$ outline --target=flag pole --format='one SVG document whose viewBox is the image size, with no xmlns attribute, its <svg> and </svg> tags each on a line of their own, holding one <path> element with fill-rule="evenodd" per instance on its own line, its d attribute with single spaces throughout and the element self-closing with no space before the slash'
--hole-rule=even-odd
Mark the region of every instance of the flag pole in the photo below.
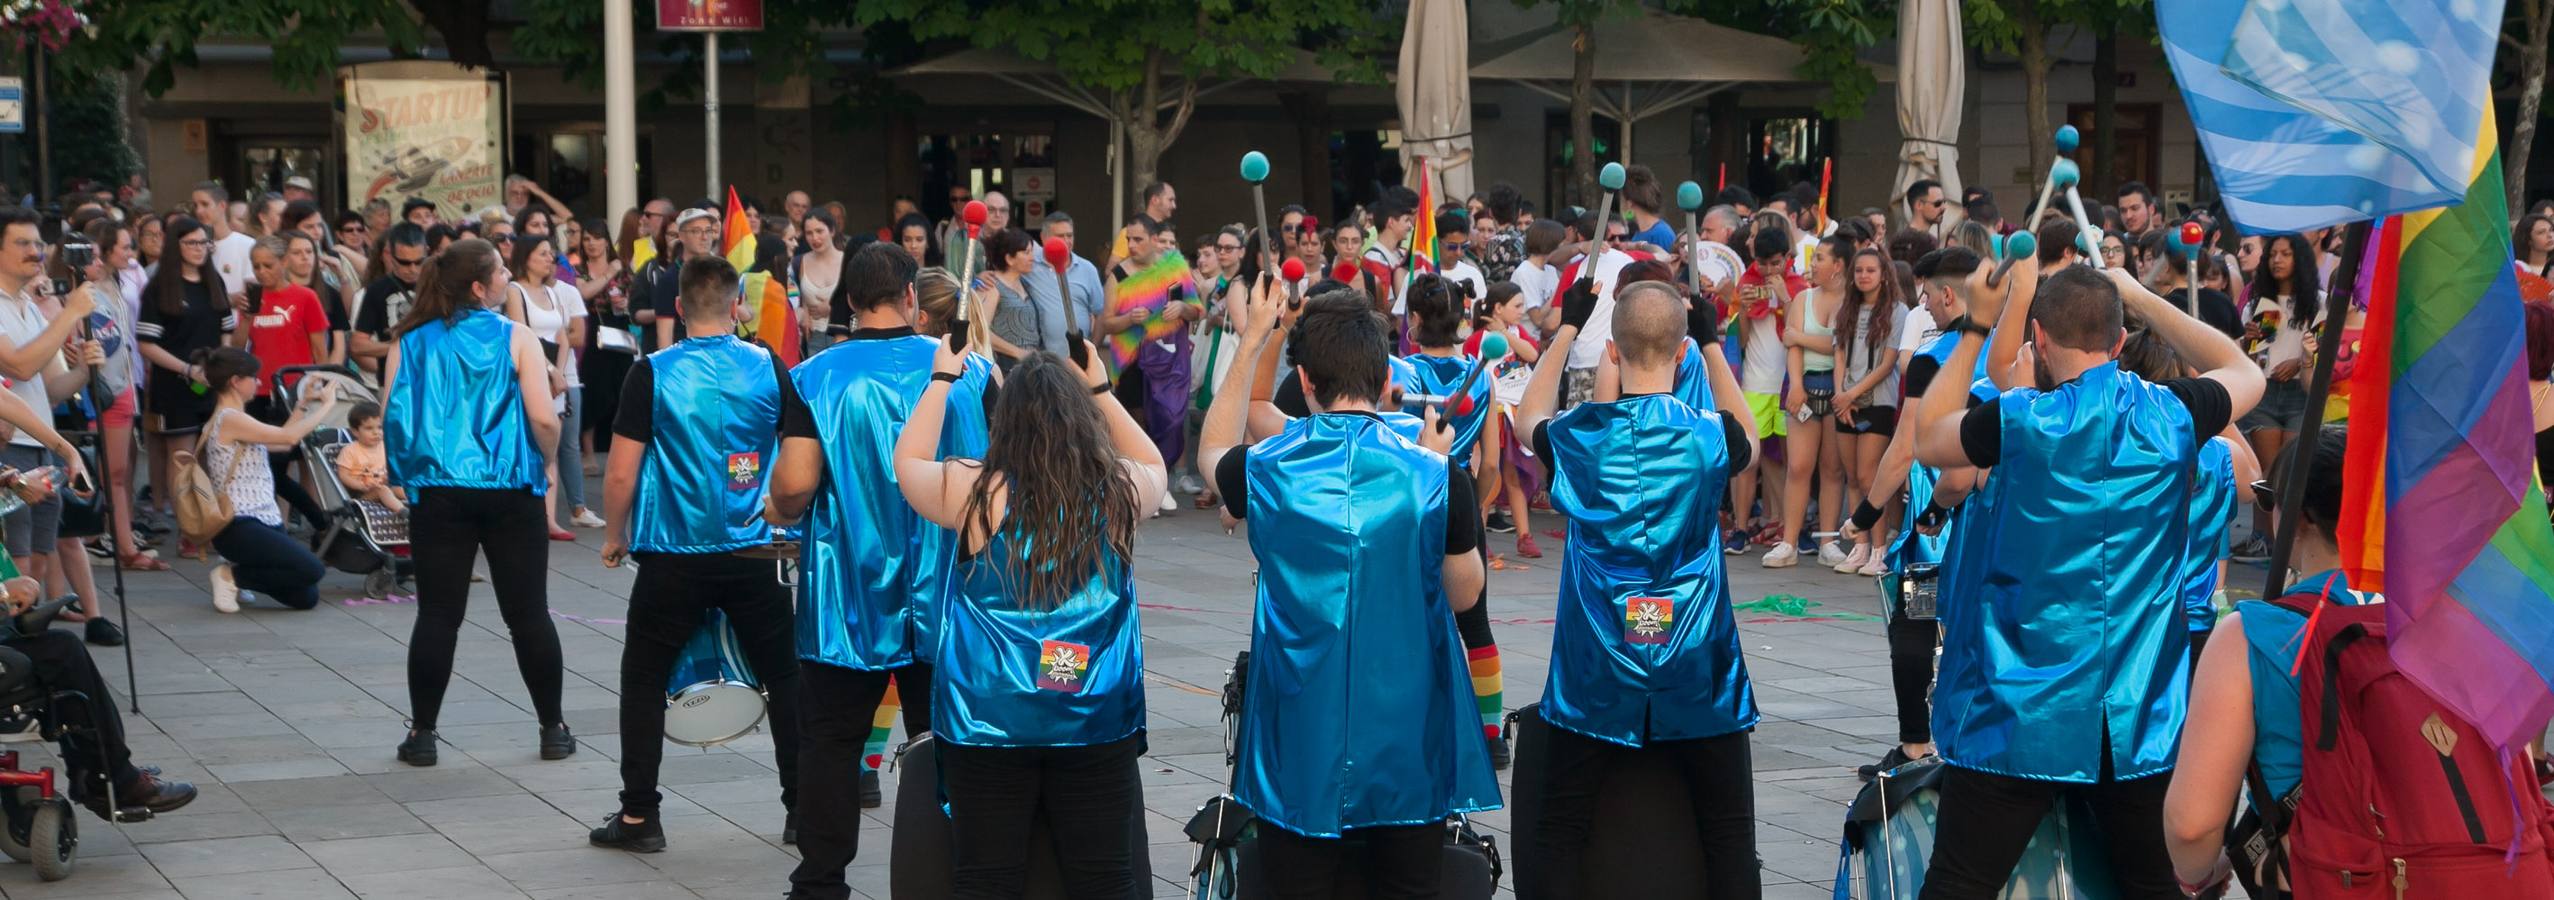
<svg viewBox="0 0 2554 900">
<path fill-rule="evenodd" d="M 2308 466 L 2318 442 L 2335 362 L 2338 357 L 2344 329 L 2373 224 L 2365 220 L 2346 225 L 2340 263 L 2325 299 L 2324 323 L 2318 338 L 2302 427 L 2285 451 L 2286 464 L 2264 459 L 2264 465 L 2274 466 L 2273 492 L 2278 505 L 2275 536 L 2262 598 L 2273 598 L 2281 595 L 2300 522 Z"/>
</svg>

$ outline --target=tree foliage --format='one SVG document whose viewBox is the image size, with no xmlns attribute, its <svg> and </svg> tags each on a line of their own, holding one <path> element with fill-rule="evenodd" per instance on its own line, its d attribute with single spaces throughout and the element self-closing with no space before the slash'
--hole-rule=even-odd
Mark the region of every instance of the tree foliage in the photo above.
<svg viewBox="0 0 2554 900">
<path fill-rule="evenodd" d="M 1803 49 L 1803 59 L 1797 71 L 1803 81 L 1827 85 L 1830 91 L 1819 107 L 1822 115 L 1835 118 L 1858 118 L 1877 83 L 1873 69 L 1860 58 L 1862 53 L 1891 39 L 1895 34 L 1898 3 L 1893 0 L 1676 0 L 1668 5 L 1672 11 L 1704 18 L 1712 22 L 1791 39 Z"/>
<path fill-rule="evenodd" d="M 123 71 L 140 63 L 144 90 L 156 97 L 174 86 L 180 68 L 196 68 L 198 40 L 238 35 L 270 43 L 275 78 L 287 88 L 308 88 L 326 85 L 338 64 L 340 47 L 363 40 L 378 40 L 399 56 L 415 55 L 425 44 L 426 32 L 414 10 L 404 0 L 96 0 L 87 12 L 96 26 L 93 35 L 74 40 L 62 53 L 66 65 L 93 72 Z M 447 0 L 414 0 L 421 5 L 440 4 Z M 468 0 L 484 7 L 487 0 Z"/>
</svg>

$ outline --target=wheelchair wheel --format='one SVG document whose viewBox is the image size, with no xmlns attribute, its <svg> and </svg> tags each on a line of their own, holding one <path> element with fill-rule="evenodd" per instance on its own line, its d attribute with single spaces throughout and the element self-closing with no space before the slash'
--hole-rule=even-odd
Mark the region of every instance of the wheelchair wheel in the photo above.
<svg viewBox="0 0 2554 900">
<path fill-rule="evenodd" d="M 50 801 L 39 803 L 32 810 L 29 846 L 33 856 L 32 863 L 40 880 L 46 882 L 60 881 L 71 876 L 75 861 L 78 841 L 76 821 L 67 800 L 57 797 Z"/>
<path fill-rule="evenodd" d="M 4 854 L 12 861 L 21 863 L 30 862 L 29 837 L 33 809 L 39 802 L 37 789 L 32 787 L 0 790 L 0 814 L 5 814 L 5 820 L 0 820 L 0 854 Z"/>
</svg>

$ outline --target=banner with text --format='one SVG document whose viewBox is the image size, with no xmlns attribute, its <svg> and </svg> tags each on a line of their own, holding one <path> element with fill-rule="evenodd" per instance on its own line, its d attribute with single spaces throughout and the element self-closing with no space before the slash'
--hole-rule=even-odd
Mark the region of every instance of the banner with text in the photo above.
<svg viewBox="0 0 2554 900">
<path fill-rule="evenodd" d="M 379 198 L 396 208 L 412 197 L 435 202 L 440 219 L 452 222 L 502 202 L 504 109 L 499 82 L 474 74 L 463 78 L 365 77 L 358 68 L 343 80 L 345 96 L 344 136 L 350 205 L 357 207 Z"/>
</svg>

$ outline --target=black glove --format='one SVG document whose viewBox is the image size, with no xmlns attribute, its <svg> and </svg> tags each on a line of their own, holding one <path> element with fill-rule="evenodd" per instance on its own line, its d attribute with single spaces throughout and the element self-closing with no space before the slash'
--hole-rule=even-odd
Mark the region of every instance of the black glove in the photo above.
<svg viewBox="0 0 2554 900">
<path fill-rule="evenodd" d="M 1922 529 L 1937 529 L 1948 521 L 1950 517 L 1955 511 L 1957 507 L 1947 508 L 1938 505 L 1928 504 L 1927 508 L 1917 516 L 1914 525 Z"/>
<path fill-rule="evenodd" d="M 970 329 L 966 327 L 963 319 L 955 323 L 959 326 L 949 333 L 948 341 L 952 350 L 960 352 L 965 352 Z"/>
<path fill-rule="evenodd" d="M 1068 331 L 1067 337 L 1070 357 L 1077 370 L 1088 367 L 1088 347 L 1083 335 L 1077 331 Z"/>
<path fill-rule="evenodd" d="M 1593 317 L 1597 301 L 1593 278 L 1583 276 L 1565 290 L 1561 299 L 1563 325 L 1584 331 L 1585 326 Z"/>
<path fill-rule="evenodd" d="M 1717 344 L 1721 339 L 1721 320 L 1718 307 L 1708 295 L 1697 292 L 1689 295 L 1688 324 L 1688 334 L 1701 346 L 1707 348 Z"/>
</svg>

